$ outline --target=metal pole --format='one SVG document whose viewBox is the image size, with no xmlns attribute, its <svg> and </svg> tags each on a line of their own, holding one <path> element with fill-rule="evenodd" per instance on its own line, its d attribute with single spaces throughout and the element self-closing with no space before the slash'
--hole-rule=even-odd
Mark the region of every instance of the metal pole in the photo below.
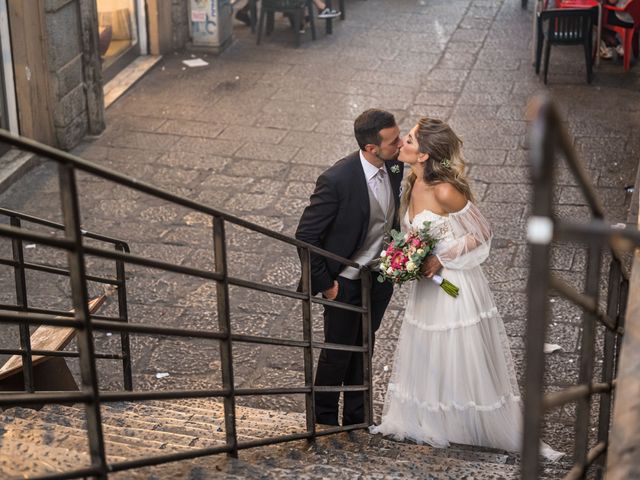
<svg viewBox="0 0 640 480">
<path fill-rule="evenodd" d="M 124 261 L 119 259 L 116 263 L 117 285 L 119 317 L 122 322 L 128 323 L 128 312 L 126 288 L 126 280 L 125 265 Z M 130 342 L 130 337 L 128 332 L 122 331 L 120 335 L 121 341 L 121 347 L 123 367 L 123 384 L 126 391 L 133 391 L 132 368 Z M 129 247 L 123 244 L 116 244 L 116 250 L 127 253 L 129 253 Z"/>
<path fill-rule="evenodd" d="M 363 308 L 366 308 L 366 312 L 362 314 L 362 322 L 363 346 L 366 346 L 366 350 L 363 354 L 363 380 L 364 384 L 367 388 L 364 393 L 364 406 L 365 420 L 369 425 L 373 425 L 373 389 L 372 366 L 373 344 L 373 338 L 371 312 L 371 274 L 370 270 L 366 268 L 361 268 L 362 304 Z"/>
<path fill-rule="evenodd" d="M 594 348 L 597 318 L 595 314 L 585 312 L 582 317 L 582 337 L 580 355 L 580 367 L 578 383 L 583 385 L 591 383 L 593 372 L 593 366 Z M 587 455 L 589 448 L 589 431 L 591 395 L 580 399 L 576 403 L 577 409 L 575 429 L 575 443 L 574 462 L 583 466 L 583 473 L 580 478 L 584 478 L 587 468 Z M 597 305 L 599 286 L 602 248 L 597 240 L 592 240 L 588 247 L 588 261 L 586 275 L 585 294 L 595 299 Z"/>
<path fill-rule="evenodd" d="M 617 318 L 620 298 L 621 272 L 620 263 L 614 258 L 610 264 L 608 289 L 607 312 L 608 316 L 617 322 Z M 605 329 L 605 339 L 603 355 L 602 376 L 601 378 L 603 383 L 610 383 L 613 379 L 614 369 L 616 333 L 608 329 Z M 598 421 L 598 442 L 604 442 L 604 444 L 608 444 L 611 413 L 611 392 L 600 393 L 599 423 Z M 597 460 L 602 469 L 606 465 L 606 450 L 604 454 Z M 597 471 L 598 478 L 602 478 L 602 470 Z"/>
<path fill-rule="evenodd" d="M 12 238 L 12 246 L 13 260 L 18 263 L 14 268 L 14 274 L 17 306 L 23 311 L 28 310 L 26 279 L 25 264 L 24 260 L 22 239 Z M 35 388 L 34 386 L 33 371 L 29 324 L 21 324 L 19 327 L 22 362 L 22 367 L 25 392 L 34 392 Z M 21 225 L 20 219 L 12 216 L 10 219 L 10 225 L 20 229 Z"/>
<path fill-rule="evenodd" d="M 330 18 L 325 20 L 326 24 L 326 34 L 332 34 L 333 32 L 333 19 Z M 326 0 L 325 4 L 328 8 L 332 8 L 332 0 Z M 312 9 L 312 6 L 308 7 Z"/>
<path fill-rule="evenodd" d="M 86 404 L 86 418 L 90 452 L 92 463 L 103 472 L 98 475 L 98 479 L 107 479 L 107 469 L 99 399 L 99 390 L 94 353 L 93 334 L 91 319 L 88 309 L 88 297 L 80 216 L 74 167 L 70 165 L 61 163 L 59 169 L 60 191 L 66 238 L 74 243 L 74 249 L 68 252 L 68 260 L 75 318 L 83 322 L 84 327 L 79 329 L 77 337 L 82 390 L 91 397 Z"/>
<path fill-rule="evenodd" d="M 625 324 L 626 313 L 628 297 L 629 285 L 629 280 L 623 280 L 621 284 L 620 291 L 619 310 L 617 320 L 618 326 L 624 328 Z M 614 377 L 617 377 L 620 353 L 623 336 L 618 334 L 616 337 L 615 360 L 614 365 Z"/>
<path fill-rule="evenodd" d="M 527 287 L 528 307 L 526 337 L 526 357 L 521 475 L 523 480 L 536 480 L 538 476 L 539 441 L 541 433 L 541 422 L 544 415 L 543 404 L 543 378 L 545 366 L 543 348 L 548 320 L 548 295 L 550 280 L 550 250 L 553 233 L 552 208 L 553 180 L 553 164 L 556 139 L 554 135 L 553 118 L 550 111 L 551 106 L 548 102 L 542 106 L 531 131 L 531 155 L 533 190 L 532 215 L 529 220 L 527 236 L 531 254 L 529 278 Z"/>
<path fill-rule="evenodd" d="M 225 225 L 223 218 L 215 216 L 213 220 L 214 249 L 216 272 L 222 274 L 223 279 L 217 283 L 216 294 L 217 292 L 218 322 L 220 332 L 226 335 L 226 339 L 220 340 L 220 348 L 223 388 L 230 392 L 224 399 L 226 443 L 230 447 L 229 456 L 237 459 L 238 453 L 238 444 L 236 428 L 235 393 L 233 366 L 229 293 L 228 272 L 226 254 Z"/>
<path fill-rule="evenodd" d="M 314 358 L 313 351 L 313 328 L 311 302 L 311 277 L 310 254 L 309 250 L 305 248 L 301 249 L 302 271 L 302 293 L 307 294 L 308 298 L 302 301 L 303 327 L 303 340 L 309 344 L 304 349 L 304 361 L 305 387 L 312 389 L 305 396 L 306 427 L 308 432 L 312 434 L 311 440 L 315 439 L 315 413 L 313 367 Z"/>
</svg>

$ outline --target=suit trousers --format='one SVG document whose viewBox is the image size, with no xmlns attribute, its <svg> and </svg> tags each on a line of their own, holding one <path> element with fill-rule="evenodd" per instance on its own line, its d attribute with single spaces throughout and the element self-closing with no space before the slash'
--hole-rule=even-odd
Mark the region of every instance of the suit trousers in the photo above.
<svg viewBox="0 0 640 480">
<path fill-rule="evenodd" d="M 323 349 L 320 354 L 315 379 L 315 386 L 363 385 L 363 353 Z M 324 314 L 324 332 L 325 342 L 357 346 L 362 346 L 362 318 L 361 314 L 325 305 Z M 375 333 L 378 329 L 393 292 L 393 286 L 387 282 L 381 283 L 377 282 L 375 273 L 372 280 L 371 296 L 372 346 L 375 339 Z M 338 412 L 339 392 L 334 393 L 315 393 L 315 414 L 317 424 L 338 425 Z M 343 417 L 343 425 L 364 423 L 364 392 L 344 392 Z M 361 281 L 338 277 L 339 289 L 336 301 L 361 306 Z"/>
</svg>

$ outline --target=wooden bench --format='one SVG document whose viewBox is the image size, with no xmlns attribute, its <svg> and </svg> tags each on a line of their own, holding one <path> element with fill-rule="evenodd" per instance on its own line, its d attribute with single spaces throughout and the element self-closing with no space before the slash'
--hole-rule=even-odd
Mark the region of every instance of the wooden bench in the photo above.
<svg viewBox="0 0 640 480">
<path fill-rule="evenodd" d="M 61 391 L 78 390 L 78 386 L 65 361 L 64 357 L 57 357 L 41 355 L 32 355 L 33 381 L 35 390 L 44 391 Z M 77 333 L 77 329 L 72 327 L 59 327 L 47 325 L 41 325 L 33 333 L 30 338 L 32 350 L 61 351 L 68 345 Z M 22 355 L 12 355 L 0 369 L 0 391 L 24 391 L 23 360 Z M 91 314 L 95 313 L 106 301 L 108 295 L 104 294 L 89 301 L 88 308 Z M 62 319 L 68 317 L 56 317 Z M 74 312 L 73 308 L 70 313 Z"/>
</svg>

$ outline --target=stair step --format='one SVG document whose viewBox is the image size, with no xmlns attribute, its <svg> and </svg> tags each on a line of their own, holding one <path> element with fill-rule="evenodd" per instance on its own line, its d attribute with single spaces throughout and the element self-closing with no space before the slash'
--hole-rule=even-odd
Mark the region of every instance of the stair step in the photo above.
<svg viewBox="0 0 640 480">
<path fill-rule="evenodd" d="M 198 438 L 186 435 L 136 428 L 107 425 L 103 425 L 105 442 L 115 442 L 150 448 L 164 449 L 168 447 L 175 448 L 193 447 Z M 84 412 L 78 410 L 79 415 L 61 415 L 48 407 L 39 412 L 34 412 L 30 410 L 17 408 L 12 413 L 18 418 L 30 422 L 35 426 L 48 424 L 60 427 L 61 431 L 87 439 L 86 422 L 84 418 Z"/>
<path fill-rule="evenodd" d="M 115 424 L 103 421 L 103 431 L 105 435 L 110 435 L 128 437 L 144 437 L 146 441 L 156 442 L 161 445 L 166 444 L 171 444 L 179 446 L 193 446 L 194 441 L 199 437 L 193 436 L 182 433 L 174 433 L 152 428 L 156 424 L 152 422 L 148 422 L 143 425 L 137 425 L 130 414 L 126 413 L 121 416 L 120 421 Z M 86 422 L 84 416 L 84 410 L 58 406 L 51 406 L 43 410 L 45 420 L 51 423 L 55 423 L 80 429 L 84 431 L 86 428 Z"/>
<path fill-rule="evenodd" d="M 147 411 L 162 411 L 171 412 L 171 416 L 175 418 L 183 418 L 188 417 L 195 422 L 210 422 L 212 417 L 219 422 L 224 420 L 224 408 L 222 403 L 205 399 L 187 399 L 182 401 L 149 402 L 133 405 L 134 412 L 137 408 L 143 408 Z M 282 426 L 289 426 L 293 427 L 304 426 L 306 421 L 304 414 L 269 411 L 255 408 L 236 405 L 236 416 L 239 424 L 247 424 L 247 428 L 254 428 L 263 429 L 265 425 L 272 425 L 275 419 Z"/>
<path fill-rule="evenodd" d="M 436 457 L 443 457 L 469 461 L 478 461 L 487 463 L 508 464 L 514 464 L 516 460 L 516 455 L 496 449 L 485 449 L 481 450 L 476 447 L 470 449 L 466 446 L 453 444 L 448 448 L 435 448 L 428 445 L 419 445 L 414 443 L 400 442 L 378 435 L 371 435 L 363 431 L 350 432 L 350 439 L 358 438 L 356 442 L 352 441 L 341 444 L 339 448 L 347 449 L 353 452 L 364 452 L 374 450 L 380 455 L 385 456 L 395 454 L 393 453 L 401 444 L 403 451 L 407 454 L 428 455 Z M 334 441 L 339 442 L 338 438 Z"/>
<path fill-rule="evenodd" d="M 153 416 L 147 416 L 143 417 L 137 414 L 129 412 L 117 412 L 103 407 L 101 411 L 104 433 L 113 433 L 122 432 L 128 434 L 135 435 L 134 431 L 137 430 L 144 433 L 145 438 L 154 439 L 162 442 L 167 441 L 177 444 L 197 447 L 208 446 L 225 442 L 225 435 L 223 430 L 218 431 L 219 427 L 215 424 L 194 424 L 172 420 L 164 421 Z M 69 417 L 85 416 L 82 408 L 56 406 L 56 412 Z M 177 436 L 170 439 L 171 435 Z"/>
<path fill-rule="evenodd" d="M 196 428 L 210 429 L 214 428 L 216 433 L 224 436 L 224 414 L 222 405 L 216 402 L 211 402 L 211 409 L 191 407 L 169 402 L 130 403 L 126 405 L 119 405 L 115 407 L 102 407 L 105 415 L 121 415 L 122 409 L 126 409 L 127 413 L 136 415 L 141 419 L 153 418 L 163 428 L 179 429 L 185 425 Z M 245 407 L 236 407 L 237 433 L 240 440 L 246 441 L 265 437 L 267 432 L 273 431 L 277 426 L 277 434 L 284 434 L 306 431 L 306 422 L 303 416 L 267 411 Z"/>
<path fill-rule="evenodd" d="M 45 450 L 39 445 L 28 442 L 17 443 L 9 442 L 4 445 L 0 454 L 0 478 L 6 479 L 17 478 L 27 478 L 32 476 L 59 473 L 89 466 L 91 463 L 89 454 L 75 450 L 61 447 L 47 446 Z M 111 456 L 110 461 L 114 462 L 125 461 L 126 457 L 116 456 Z M 16 462 L 17 457 L 20 461 Z"/>
<path fill-rule="evenodd" d="M 376 451 L 360 452 L 337 448 L 333 439 L 318 439 L 314 447 L 303 441 L 242 451 L 238 459 L 224 459 L 219 457 L 210 457 L 158 467 L 152 467 L 135 472 L 128 472 L 127 479 L 174 478 L 196 478 L 203 480 L 223 478 L 228 479 L 244 478 L 305 479 L 330 478 L 342 479 L 363 478 L 373 479 L 392 478 L 410 478 L 436 480 L 442 479 L 505 480 L 518 479 L 518 466 L 495 463 L 474 462 L 425 454 L 419 455 L 418 451 L 405 456 L 401 443 L 394 455 L 379 456 Z M 339 444 L 343 446 L 351 441 L 349 436 L 341 433 Z"/>
<path fill-rule="evenodd" d="M 192 478 L 205 479 L 276 478 L 286 479 L 301 478 L 399 478 L 501 480 L 515 479 L 519 476 L 518 456 L 497 450 L 458 445 L 445 449 L 399 442 L 363 431 L 320 437 L 312 444 L 300 441 L 240 451 L 238 460 L 219 455 L 113 474 L 109 478 L 123 479 Z M 124 402 L 102 405 L 102 414 L 106 449 L 110 463 L 137 458 L 224 444 L 223 405 L 218 401 L 197 399 L 185 401 Z M 20 478 L 78 468 L 89 463 L 87 434 L 85 428 L 85 414 L 83 405 L 67 406 L 51 405 L 38 412 L 19 408 L 9 410 L 0 415 L 0 447 L 0 478 Z M 298 413 L 284 413 L 239 406 L 236 411 L 240 441 L 305 431 L 305 415 Z M 563 465 L 547 465 L 539 479 L 549 480 L 563 476 L 566 472 Z M 17 457 L 28 459 L 18 467 L 12 464 Z"/>
<path fill-rule="evenodd" d="M 45 451 L 51 447 L 58 448 L 65 448 L 83 453 L 88 453 L 88 440 L 86 431 L 53 423 L 29 421 L 15 417 L 10 423 L 5 423 L 4 443 L 18 444 L 27 442 L 40 447 Z M 113 462 L 112 457 L 122 457 L 130 459 L 142 456 L 155 456 L 173 451 L 183 451 L 195 448 L 185 446 L 146 440 L 142 438 L 105 434 L 105 449 L 109 461 Z"/>
<path fill-rule="evenodd" d="M 152 408 L 150 409 L 145 405 L 134 405 L 135 412 L 129 414 L 140 419 L 149 418 L 154 418 L 157 428 L 164 431 L 187 432 L 191 429 L 198 431 L 207 430 L 209 437 L 219 437 L 223 441 L 225 440 L 224 417 L 201 416 L 197 416 L 184 412 L 177 412 L 172 410 Z M 254 424 L 250 425 L 238 418 L 237 427 L 237 435 L 240 441 L 249 441 L 259 439 L 265 437 L 265 427 L 270 424 Z M 297 431 L 303 431 L 304 428 L 295 429 L 289 428 L 283 428 L 280 432 L 286 431 L 287 433 Z M 181 417 L 174 419 L 174 415 Z"/>
</svg>

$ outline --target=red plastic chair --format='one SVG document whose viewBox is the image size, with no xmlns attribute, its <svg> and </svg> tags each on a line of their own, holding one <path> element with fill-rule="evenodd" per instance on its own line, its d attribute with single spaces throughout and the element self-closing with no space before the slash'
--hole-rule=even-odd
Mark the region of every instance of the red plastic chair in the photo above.
<svg viewBox="0 0 640 480">
<path fill-rule="evenodd" d="M 623 62 L 625 71 L 629 71 L 631 60 L 631 52 L 633 51 L 634 57 L 638 58 L 638 34 L 640 30 L 640 0 L 631 0 L 622 8 L 607 4 L 603 4 L 603 27 L 616 32 L 622 40 L 624 51 L 624 57 Z M 608 22 L 609 12 L 625 12 L 631 15 L 633 22 L 633 27 L 625 27 Z"/>
</svg>

